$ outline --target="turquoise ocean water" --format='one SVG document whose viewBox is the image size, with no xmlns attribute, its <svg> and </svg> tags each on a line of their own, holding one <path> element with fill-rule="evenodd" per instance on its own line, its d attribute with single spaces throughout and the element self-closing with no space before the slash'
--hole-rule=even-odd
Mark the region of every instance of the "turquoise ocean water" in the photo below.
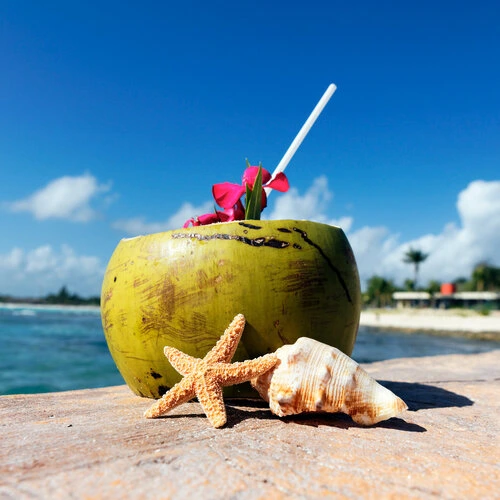
<svg viewBox="0 0 500 500">
<path fill-rule="evenodd" d="M 123 380 L 116 368 L 107 348 L 98 309 L 64 308 L 15 307 L 0 304 L 0 395 L 60 391 L 122 384 Z M 360 327 L 353 357 L 357 362 L 370 362 L 393 358 L 458 353 L 477 353 L 500 348 L 500 342 L 474 340 L 458 337 L 444 337 L 419 333 L 407 334 Z"/>
</svg>

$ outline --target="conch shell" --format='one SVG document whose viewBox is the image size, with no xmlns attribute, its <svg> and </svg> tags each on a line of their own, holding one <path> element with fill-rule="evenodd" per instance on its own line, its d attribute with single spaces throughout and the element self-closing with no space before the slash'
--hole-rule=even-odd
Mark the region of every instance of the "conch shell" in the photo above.
<svg viewBox="0 0 500 500">
<path fill-rule="evenodd" d="M 269 404 L 272 412 L 280 417 L 305 412 L 341 412 L 349 414 L 356 423 L 363 425 L 372 425 L 395 416 L 408 408 L 404 401 L 371 377 L 353 360 L 338 349 L 303 336 L 297 340 L 295 344 L 282 346 L 275 353 L 279 360 L 278 364 L 271 370 L 251 381 L 253 386 Z"/>
</svg>

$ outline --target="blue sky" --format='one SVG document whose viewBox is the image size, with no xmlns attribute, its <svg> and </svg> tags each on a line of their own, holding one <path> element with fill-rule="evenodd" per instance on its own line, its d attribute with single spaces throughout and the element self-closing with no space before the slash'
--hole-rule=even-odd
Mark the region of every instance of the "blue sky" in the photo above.
<svg viewBox="0 0 500 500">
<path fill-rule="evenodd" d="M 473 265 L 481 259 L 500 266 L 500 35 L 498 2 L 326 2 L 200 2 L 53 2 L 7 1 L 0 3 L 0 294 L 39 295 L 54 291 L 64 284 L 82 295 L 98 294 L 103 271 L 116 243 L 124 236 L 178 227 L 187 213 L 194 216 L 211 202 L 211 184 L 224 181 L 238 182 L 247 159 L 272 171 L 329 83 L 334 82 L 338 89 L 286 170 L 292 189 L 287 195 L 273 193 L 266 217 L 315 219 L 341 225 L 349 236 L 364 279 L 378 272 L 401 283 L 413 273 L 401 258 L 410 244 L 431 254 L 422 267 L 422 280 L 446 280 L 469 274 Z"/>
</svg>

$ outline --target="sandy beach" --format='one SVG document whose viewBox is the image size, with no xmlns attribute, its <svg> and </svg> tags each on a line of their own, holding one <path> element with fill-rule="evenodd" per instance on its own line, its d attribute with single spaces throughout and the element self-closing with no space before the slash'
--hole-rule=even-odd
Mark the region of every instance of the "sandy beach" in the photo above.
<svg viewBox="0 0 500 500">
<path fill-rule="evenodd" d="M 421 330 L 444 333 L 459 333 L 473 336 L 500 340 L 500 311 L 493 311 L 488 315 L 481 315 L 474 311 L 459 309 L 446 310 L 428 309 L 378 309 L 362 311 L 360 321 L 361 326 L 399 329 L 397 330 Z"/>
</svg>

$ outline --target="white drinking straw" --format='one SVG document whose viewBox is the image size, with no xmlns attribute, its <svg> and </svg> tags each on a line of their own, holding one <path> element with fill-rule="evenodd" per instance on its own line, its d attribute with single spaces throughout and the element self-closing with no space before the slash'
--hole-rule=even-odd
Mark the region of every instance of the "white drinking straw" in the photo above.
<svg viewBox="0 0 500 500">
<path fill-rule="evenodd" d="M 283 172 L 305 137 L 337 88 L 335 84 L 331 83 L 328 87 L 295 138 L 290 145 L 288 149 L 278 165 L 277 166 L 272 174 L 273 179 L 278 173 Z M 265 188 L 267 196 L 269 194 L 272 188 Z"/>
</svg>

